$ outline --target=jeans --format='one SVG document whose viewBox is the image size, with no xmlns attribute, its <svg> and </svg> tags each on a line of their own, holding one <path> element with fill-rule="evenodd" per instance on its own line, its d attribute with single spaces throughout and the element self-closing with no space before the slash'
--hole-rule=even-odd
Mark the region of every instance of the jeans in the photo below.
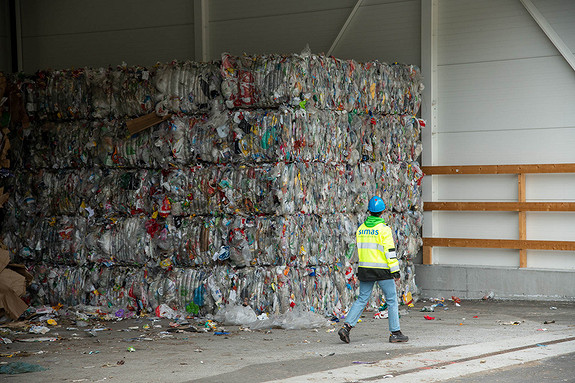
<svg viewBox="0 0 575 383">
<path fill-rule="evenodd" d="M 388 314 L 389 328 L 390 332 L 399 331 L 400 327 L 398 309 L 398 302 L 395 281 L 391 279 L 377 281 L 384 294 L 386 302 L 388 305 Z M 346 317 L 345 322 L 353 327 L 356 324 L 371 296 L 372 290 L 376 281 L 360 281 L 359 292 L 359 296 L 353 304 Z"/>
</svg>

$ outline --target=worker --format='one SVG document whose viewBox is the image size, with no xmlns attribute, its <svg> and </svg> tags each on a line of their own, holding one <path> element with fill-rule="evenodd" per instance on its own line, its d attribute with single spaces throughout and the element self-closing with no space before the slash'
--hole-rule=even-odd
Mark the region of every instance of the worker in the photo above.
<svg viewBox="0 0 575 383">
<path fill-rule="evenodd" d="M 388 317 L 390 334 L 389 343 L 408 342 L 408 337 L 402 334 L 400 327 L 398 309 L 398 300 L 396 290 L 396 284 L 400 279 L 399 263 L 397 259 L 391 228 L 385 224 L 384 219 L 380 217 L 385 209 L 385 203 L 380 197 L 375 196 L 370 199 L 368 206 L 370 216 L 366 220 L 358 229 L 356 233 L 357 247 L 359 258 L 359 265 L 357 275 L 359 282 L 359 295 L 347 314 L 343 327 L 339 330 L 338 334 L 341 340 L 346 343 L 350 343 L 350 332 L 357 322 L 370 298 L 374 284 L 377 282 L 384 294 L 388 309 Z"/>
</svg>

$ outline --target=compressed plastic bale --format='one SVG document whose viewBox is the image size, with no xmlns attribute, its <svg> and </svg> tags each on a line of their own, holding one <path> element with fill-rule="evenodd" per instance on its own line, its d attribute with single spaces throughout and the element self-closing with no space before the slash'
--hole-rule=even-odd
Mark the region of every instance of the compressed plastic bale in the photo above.
<svg viewBox="0 0 575 383">
<path fill-rule="evenodd" d="M 42 226 L 31 225 L 20 228 L 16 233 L 18 239 L 11 242 L 15 253 L 35 253 L 34 248 L 42 249 L 37 256 L 47 261 L 80 264 L 87 262 L 134 265 L 148 264 L 158 266 L 163 264 L 184 266 L 205 265 L 226 261 L 237 267 L 272 264 L 296 264 L 301 266 L 329 264 L 342 261 L 349 252 L 349 246 L 354 243 L 355 228 L 360 224 L 359 217 L 350 216 L 351 220 L 346 222 L 346 215 L 330 215 L 320 218 L 315 215 L 301 215 L 271 218 L 264 217 L 244 218 L 179 218 L 170 216 L 165 219 L 137 216 L 93 223 L 82 217 L 75 218 L 63 216 L 54 220 L 51 226 L 47 220 L 42 221 Z M 411 212 L 410 214 L 384 213 L 385 220 L 391 225 L 400 256 L 415 256 L 421 244 L 419 231 L 421 226 L 421 213 Z M 39 243 L 29 237 L 27 232 L 44 232 Z M 229 259 L 215 257 L 223 247 L 229 248 Z"/>
<path fill-rule="evenodd" d="M 274 55 L 237 57 L 224 53 L 221 60 L 222 89 L 227 108 L 265 108 L 288 105 L 329 110 L 339 110 L 396 114 L 415 115 L 419 109 L 421 101 L 420 94 L 422 89 L 419 69 L 412 65 L 373 63 L 360 64 L 350 60 L 342 60 L 331 57 L 304 54 L 300 55 L 282 56 Z"/>
<path fill-rule="evenodd" d="M 57 268 L 51 271 L 45 286 L 48 298 L 53 301 L 80 304 L 102 305 L 133 310 L 147 310 L 163 303 L 180 310 L 193 310 L 194 305 L 205 313 L 209 312 L 224 301 L 243 303 L 255 308 L 257 312 L 268 312 L 283 313 L 295 307 L 306 310 L 313 310 L 324 315 L 331 315 L 341 312 L 352 303 L 356 284 L 343 287 L 342 274 L 329 267 L 307 268 L 253 268 L 236 271 L 220 266 L 204 270 L 175 270 L 171 272 L 149 270 L 144 273 L 116 267 L 99 269 L 65 268 Z M 376 294 L 372 303 L 376 307 L 381 301 L 381 294 Z M 61 284 L 50 284 L 58 279 Z"/>
<path fill-rule="evenodd" d="M 199 159 L 206 162 L 235 163 L 290 161 L 311 161 L 357 163 L 358 159 L 365 161 L 412 161 L 418 159 L 421 149 L 419 135 L 420 129 L 417 120 L 411 117 L 395 116 L 360 118 L 352 114 L 341 114 L 336 117 L 327 112 L 307 113 L 303 114 L 288 109 L 281 111 L 254 111 L 219 115 L 221 120 L 208 119 L 204 121 L 193 118 L 178 117 L 135 136 L 127 137 L 120 120 L 103 123 L 86 122 L 61 123 L 42 130 L 42 134 L 29 136 L 27 148 L 34 151 L 24 156 L 30 167 L 63 168 L 93 166 L 162 168 L 192 164 Z M 57 156 L 53 156 L 55 148 Z"/>
<path fill-rule="evenodd" d="M 167 64 L 160 64 L 156 69 L 154 80 L 154 84 L 158 92 L 157 97 L 156 112 L 160 115 L 164 115 L 168 113 L 185 113 L 190 114 L 208 111 L 211 107 L 210 103 L 220 96 L 220 78 L 218 75 L 219 70 L 218 66 L 212 63 L 198 63 L 187 61 L 182 63 L 174 62 Z"/>
<path fill-rule="evenodd" d="M 108 75 L 111 79 L 112 95 L 112 99 L 111 115 L 116 118 L 128 116 L 131 117 L 147 114 L 153 111 L 155 106 L 155 89 L 153 85 L 153 79 L 155 72 L 144 67 L 134 67 L 123 65 L 111 70 Z"/>
<path fill-rule="evenodd" d="M 90 107 L 90 97 L 88 77 L 84 69 L 73 70 L 39 71 L 27 81 L 26 104 L 28 113 L 37 119 L 60 120 L 89 118 L 91 112 Z"/>
</svg>

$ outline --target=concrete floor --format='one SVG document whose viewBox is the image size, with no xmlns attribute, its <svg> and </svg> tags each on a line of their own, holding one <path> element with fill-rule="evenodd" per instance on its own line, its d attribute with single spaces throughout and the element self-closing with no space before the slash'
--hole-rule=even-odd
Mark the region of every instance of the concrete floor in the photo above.
<svg viewBox="0 0 575 383">
<path fill-rule="evenodd" d="M 170 320 L 149 317 L 112 322 L 91 321 L 90 326 L 82 328 L 63 319 L 45 335 L 19 333 L 17 328 L 0 332 L 0 336 L 12 339 L 13 343 L 0 345 L 0 365 L 18 361 L 41 365 L 49 370 L 16 375 L 0 375 L 2 380 L 9 382 L 191 382 L 339 381 L 343 382 L 362 381 L 401 381 L 434 381 L 477 382 L 486 380 L 506 382 L 519 381 L 536 382 L 547 376 L 554 376 L 561 381 L 573 381 L 575 366 L 572 362 L 575 351 L 575 303 L 554 302 L 480 301 L 463 301 L 459 308 L 449 301 L 447 311 L 439 308 L 433 314 L 418 311 L 431 302 L 418 302 L 414 308 L 401 307 L 402 331 L 411 338 L 408 344 L 389 344 L 386 319 L 373 319 L 373 312 L 365 312 L 363 319 L 352 332 L 350 345 L 342 343 L 336 334 L 339 324 L 317 329 L 244 331 L 237 326 L 222 326 L 230 334 L 220 335 L 184 331 L 167 333 Z M 17 338 L 59 337 L 55 342 L 19 342 Z M 94 337 L 84 330 L 90 328 L 101 328 Z M 424 320 L 424 315 L 434 316 L 434 320 Z M 520 322 L 516 325 L 504 324 L 508 322 Z M 197 325 L 201 320 L 190 320 Z"/>
</svg>

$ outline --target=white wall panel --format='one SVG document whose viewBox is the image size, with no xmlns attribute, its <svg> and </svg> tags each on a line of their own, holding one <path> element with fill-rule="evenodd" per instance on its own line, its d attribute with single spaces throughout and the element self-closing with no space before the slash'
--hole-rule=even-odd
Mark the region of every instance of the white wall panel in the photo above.
<svg viewBox="0 0 575 383">
<path fill-rule="evenodd" d="M 259 0 L 247 2 L 243 1 L 223 0 L 219 1 L 211 2 L 209 6 L 210 12 L 210 22 L 238 20 L 243 19 L 256 19 L 282 15 L 287 16 L 320 13 L 331 10 L 346 10 L 348 15 L 357 1 L 351 0 L 310 1 L 304 0 L 282 1 L 273 1 Z"/>
<path fill-rule="evenodd" d="M 569 241 L 575 241 L 575 212 L 526 212 L 527 224 L 527 239 L 532 240 L 546 240 Z"/>
<path fill-rule="evenodd" d="M 212 59 L 219 59 L 222 52 L 228 52 L 239 55 L 243 53 L 253 54 L 276 53 L 288 54 L 301 52 L 308 43 L 314 53 L 328 50 L 348 16 L 351 9 L 344 8 L 310 13 L 303 13 L 257 17 L 250 17 L 228 20 L 210 22 L 210 50 Z"/>
<path fill-rule="evenodd" d="M 194 54 L 193 2 L 182 0 L 171 0 L 161 3 L 131 0 L 118 2 L 110 0 L 97 2 L 49 1 L 30 0 L 22 2 L 22 18 L 24 70 L 29 73 L 39 69 L 90 66 L 94 67 L 120 64 L 121 63 L 151 65 L 159 61 L 167 61 L 192 58 Z"/>
<path fill-rule="evenodd" d="M 40 0 L 22 0 L 22 18 L 24 22 L 22 26 L 22 32 L 24 37 L 58 35 L 136 29 L 189 24 L 193 23 L 194 9 L 193 1 L 179 0 L 168 0 L 161 3 L 149 1 L 127 0 L 118 1 L 110 0 L 104 0 L 89 2 L 82 2 L 67 0 L 46 1 Z"/>
<path fill-rule="evenodd" d="M 532 174 L 526 175 L 526 200 L 532 202 L 558 201 L 569 202 L 575 202 L 575 174 L 568 173 L 566 174 Z"/>
<path fill-rule="evenodd" d="M 210 5 L 210 50 L 212 59 L 218 59 L 221 52 L 230 52 L 234 54 L 275 53 L 300 53 L 308 43 L 313 53 L 324 53 L 328 51 L 357 1 L 333 1 L 257 2 L 258 6 L 247 6 L 242 2 L 221 1 Z M 376 60 L 392 62 L 396 61 L 420 65 L 420 0 L 389 1 L 364 1 L 332 54 L 337 57 L 355 59 L 359 61 Z"/>
<path fill-rule="evenodd" d="M 261 18 L 270 16 L 285 15 L 296 15 L 308 13 L 319 13 L 330 10 L 341 9 L 346 9 L 349 14 L 357 2 L 357 0 L 319 0 L 315 1 L 303 0 L 280 1 L 258 0 L 253 0 L 249 2 L 245 2 L 230 0 L 218 0 L 210 3 L 209 7 L 210 11 L 210 21 L 225 21 L 252 18 Z M 368 6 L 392 3 L 412 2 L 414 0 L 366 0 L 362 2 L 362 6 Z"/>
<path fill-rule="evenodd" d="M 427 222 L 431 222 L 433 218 L 433 216 L 438 214 L 438 212 L 427 211 L 423 211 L 423 220 L 424 224 L 422 230 L 422 236 L 425 237 L 431 237 L 436 236 L 435 234 L 432 230 L 431 225 L 425 224 Z"/>
<path fill-rule="evenodd" d="M 568 270 L 575 270 L 575 252 L 564 251 L 560 252 L 533 250 L 527 250 L 527 268 L 545 269 Z"/>
<path fill-rule="evenodd" d="M 473 63 L 489 61 L 558 55 L 558 51 L 549 43 L 547 38 L 519 1 L 497 0 L 484 0 L 480 1 L 464 0 L 442 0 L 439 4 L 438 58 L 438 65 L 462 63 Z"/>
<path fill-rule="evenodd" d="M 433 248 L 433 263 L 447 265 L 473 265 L 478 266 L 487 265 L 501 267 L 519 267 L 519 253 L 517 250 L 501 249 L 485 249 L 463 248 Z"/>
<path fill-rule="evenodd" d="M 438 157 L 440 165 L 463 165 L 484 164 L 488 165 L 503 164 L 559 163 L 570 163 L 575 162 L 575 132 L 575 128 L 516 130 L 450 133 L 440 134 L 438 139 L 440 149 Z"/>
<path fill-rule="evenodd" d="M 388 62 L 397 62 L 420 65 L 421 60 L 419 47 L 421 30 L 419 17 L 415 17 L 420 14 L 420 0 L 383 4 L 370 6 L 364 5 L 358 10 L 353 21 L 349 26 L 333 53 L 335 57 L 353 58 L 359 61 L 367 61 L 376 59 Z"/>
<path fill-rule="evenodd" d="M 575 73 L 561 56 L 470 64 L 464 65 L 446 65 L 438 67 L 438 78 L 440 89 L 440 106 L 438 114 L 438 132 L 458 132 L 500 130 L 521 130 L 539 128 L 575 127 L 575 108 L 568 107 L 575 98 Z M 518 136 L 523 132 L 516 132 Z"/>
<path fill-rule="evenodd" d="M 436 237 L 459 238 L 505 239 L 519 239 L 518 213 L 514 212 L 460 212 L 442 211 L 437 213 L 437 221 L 438 225 L 436 232 Z"/>
<path fill-rule="evenodd" d="M 513 202 L 518 200 L 518 191 L 517 176 L 513 175 L 452 175 L 448 176 L 434 176 L 438 178 L 437 201 L 470 201 L 485 202 L 500 201 Z"/>
<path fill-rule="evenodd" d="M 188 26 L 178 26 L 164 27 L 136 30 L 114 31 L 85 34 L 75 34 L 52 36 L 30 37 L 24 38 L 24 71 L 33 72 L 39 69 L 52 68 L 56 69 L 87 66 L 96 67 L 120 64 L 124 61 L 130 65 L 152 65 L 159 61 L 168 62 L 177 59 L 183 60 L 193 58 L 194 52 L 193 24 Z M 68 54 L 64 52 L 73 52 Z"/>
</svg>

